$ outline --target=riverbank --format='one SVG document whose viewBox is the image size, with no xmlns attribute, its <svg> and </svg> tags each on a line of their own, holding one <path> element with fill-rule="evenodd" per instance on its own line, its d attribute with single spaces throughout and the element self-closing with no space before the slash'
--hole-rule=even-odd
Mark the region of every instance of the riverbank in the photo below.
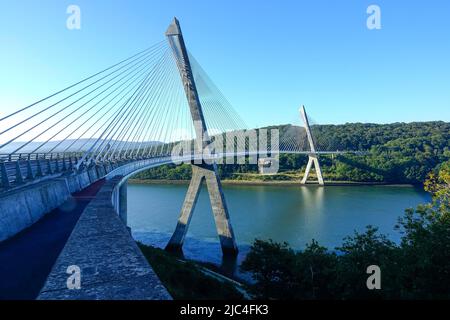
<svg viewBox="0 0 450 320">
<path fill-rule="evenodd" d="M 297 180 L 233 180 L 229 180 L 225 179 L 221 181 L 223 185 L 236 185 L 259 186 L 263 186 L 265 185 L 270 186 L 304 186 Z M 408 187 L 415 187 L 415 185 L 409 184 L 388 183 L 380 182 L 364 182 L 342 181 L 325 181 L 325 184 L 329 186 L 385 186 Z M 158 179 L 129 179 L 128 182 L 130 184 L 141 184 L 150 185 L 155 184 L 159 185 L 163 184 L 172 185 L 188 185 L 191 180 L 180 180 Z M 317 183 L 312 182 L 308 182 L 306 185 L 317 186 Z"/>
</svg>

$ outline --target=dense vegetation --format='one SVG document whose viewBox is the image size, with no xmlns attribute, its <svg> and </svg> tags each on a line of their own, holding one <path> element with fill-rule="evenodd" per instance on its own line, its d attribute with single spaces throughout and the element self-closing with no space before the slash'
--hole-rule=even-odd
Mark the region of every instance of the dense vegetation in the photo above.
<svg viewBox="0 0 450 320">
<path fill-rule="evenodd" d="M 138 245 L 146 258 L 152 266 L 158 276 L 173 298 L 179 300 L 200 299 L 205 299 L 236 300 L 243 299 L 243 295 L 231 284 L 227 282 L 223 282 L 209 276 L 200 271 L 198 267 L 193 262 L 184 262 L 179 260 L 171 254 L 163 250 L 142 244 L 138 242 Z"/>
<path fill-rule="evenodd" d="M 361 123 L 338 125 L 313 125 L 313 134 L 319 138 L 317 142 L 319 150 L 352 150 L 367 151 L 366 155 L 359 155 L 321 156 L 322 169 L 326 180 L 345 181 L 400 183 L 409 183 L 418 184 L 424 181 L 428 172 L 434 169 L 439 164 L 450 159 L 450 123 L 442 122 L 422 122 L 418 123 L 398 123 L 382 125 Z M 264 180 L 285 180 L 296 179 L 304 169 L 308 158 L 304 155 L 282 154 L 280 158 L 280 170 L 278 175 L 261 177 Z M 134 178 L 143 179 L 155 179 L 188 180 L 191 176 L 191 171 L 189 165 L 169 165 L 148 170 L 140 173 Z M 219 171 L 221 178 L 247 180 L 253 178 L 258 171 L 257 165 L 251 164 L 239 165 L 219 165 Z M 286 135 L 292 128 L 288 126 L 280 126 L 280 136 Z"/>
<path fill-rule="evenodd" d="M 416 209 L 407 209 L 396 228 L 403 234 L 400 244 L 395 244 L 379 233 L 376 228 L 369 226 L 366 232 L 345 238 L 343 244 L 334 251 L 330 251 L 313 240 L 303 251 L 295 252 L 286 243 L 280 244 L 269 241 L 256 240 L 242 265 L 242 269 L 252 273 L 255 282 L 251 288 L 256 297 L 264 299 L 434 299 L 450 299 L 450 161 L 441 165 L 439 172 L 430 174 L 425 184 L 425 189 L 433 195 L 432 203 L 420 206 Z M 366 283 L 368 276 L 366 268 L 371 265 L 378 265 L 381 271 L 381 290 L 368 290 Z"/>
</svg>

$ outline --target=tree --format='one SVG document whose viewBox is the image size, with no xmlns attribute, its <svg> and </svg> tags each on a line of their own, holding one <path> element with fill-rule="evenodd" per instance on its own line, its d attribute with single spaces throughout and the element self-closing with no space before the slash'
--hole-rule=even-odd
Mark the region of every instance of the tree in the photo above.
<svg viewBox="0 0 450 320">
<path fill-rule="evenodd" d="M 425 189 L 432 194 L 432 203 L 419 206 L 416 210 L 408 209 L 397 227 L 403 234 L 401 245 L 402 259 L 403 263 L 400 275 L 405 298 L 421 298 L 425 299 L 434 298 L 450 298 L 450 208 L 449 204 L 450 186 L 450 162 L 445 162 L 437 174 L 431 173 L 425 184 Z"/>
<path fill-rule="evenodd" d="M 294 251 L 286 243 L 280 244 L 270 241 L 256 240 L 242 265 L 243 270 L 252 273 L 255 283 L 250 286 L 258 298 L 285 299 L 444 299 L 450 299 L 450 214 L 449 205 L 450 183 L 450 161 L 439 166 L 439 171 L 429 175 L 424 188 L 432 194 L 432 202 L 406 211 L 396 227 L 402 234 L 401 242 L 397 245 L 378 232 L 377 228 L 368 226 L 365 232 L 346 237 L 340 247 L 336 248 L 337 252 L 331 252 L 313 240 L 303 251 Z M 369 265 L 376 265 L 381 268 L 382 283 L 381 290 L 368 290 L 366 283 L 368 275 L 366 271 Z"/>
</svg>

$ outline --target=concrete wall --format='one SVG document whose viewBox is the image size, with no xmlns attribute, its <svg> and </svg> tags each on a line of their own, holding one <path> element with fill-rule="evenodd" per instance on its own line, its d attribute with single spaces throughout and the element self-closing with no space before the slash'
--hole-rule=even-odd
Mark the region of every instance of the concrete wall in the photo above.
<svg viewBox="0 0 450 320">
<path fill-rule="evenodd" d="M 5 240 L 30 226 L 47 213 L 61 205 L 70 195 L 68 185 L 65 179 L 56 179 L 51 181 L 39 183 L 38 185 L 3 195 L 0 198 L 0 241 Z"/>
<path fill-rule="evenodd" d="M 22 188 L 12 190 L 0 195 L 0 242 L 5 240 L 15 235 L 35 223 L 46 214 L 59 206 L 70 197 L 71 194 L 85 188 L 99 179 L 96 173 L 85 171 L 81 173 L 64 176 L 51 180 L 42 181 Z"/>
<path fill-rule="evenodd" d="M 42 300 L 77 299 L 100 300 L 111 299 L 115 300 L 130 299 L 136 300 L 151 299 L 172 299 L 137 246 L 126 226 L 121 220 L 115 208 L 118 204 L 120 188 L 123 184 L 123 177 L 119 176 L 108 180 L 83 212 L 64 248 L 57 260 L 38 298 Z M 67 282 L 70 275 L 67 271 L 68 266 L 77 266 L 80 270 L 80 289 L 68 289 Z"/>
</svg>

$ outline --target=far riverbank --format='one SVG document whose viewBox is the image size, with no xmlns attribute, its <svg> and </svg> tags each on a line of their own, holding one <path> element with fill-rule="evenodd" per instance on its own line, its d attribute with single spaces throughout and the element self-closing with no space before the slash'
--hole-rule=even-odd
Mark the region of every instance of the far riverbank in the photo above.
<svg viewBox="0 0 450 320">
<path fill-rule="evenodd" d="M 268 186 L 272 185 L 275 186 L 302 186 L 301 181 L 293 180 L 272 180 L 268 181 L 260 180 L 226 180 L 221 180 L 223 185 L 236 185 L 259 186 L 265 185 Z M 409 187 L 415 187 L 414 185 L 410 184 L 382 183 L 384 182 L 364 182 L 342 181 L 325 181 L 325 184 L 329 186 L 386 186 Z M 134 184 L 156 184 L 181 185 L 185 185 L 189 184 L 190 180 L 180 180 L 158 179 L 129 179 L 127 183 Z M 312 182 L 308 182 L 307 185 L 317 186 L 317 183 Z"/>
</svg>

